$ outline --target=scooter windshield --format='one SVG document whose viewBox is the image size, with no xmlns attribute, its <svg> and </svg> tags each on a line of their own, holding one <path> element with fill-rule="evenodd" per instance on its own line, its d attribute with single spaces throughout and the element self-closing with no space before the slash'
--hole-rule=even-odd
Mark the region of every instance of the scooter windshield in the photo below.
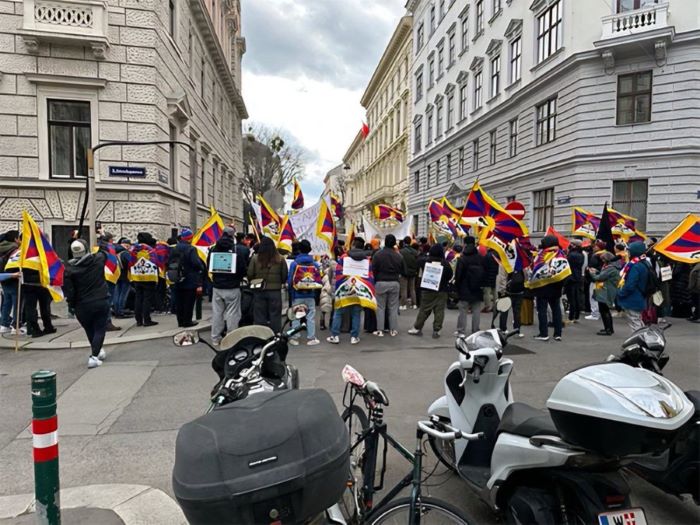
<svg viewBox="0 0 700 525">
<path fill-rule="evenodd" d="M 496 330 L 488 330 L 486 331 L 479 331 L 469 336 L 466 340 L 467 350 L 471 352 L 481 349 L 486 348 L 500 349 L 502 346 Z"/>
</svg>

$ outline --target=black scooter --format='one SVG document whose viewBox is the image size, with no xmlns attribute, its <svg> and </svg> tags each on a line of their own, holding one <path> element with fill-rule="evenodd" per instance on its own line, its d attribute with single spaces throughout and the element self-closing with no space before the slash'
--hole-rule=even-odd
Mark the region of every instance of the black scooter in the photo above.
<svg viewBox="0 0 700 525">
<path fill-rule="evenodd" d="M 700 505 L 700 391 L 686 391 L 685 394 L 695 407 L 695 415 L 687 423 L 667 450 L 660 454 L 641 458 L 626 467 L 647 481 L 668 493 L 676 496 L 691 495 L 696 504 Z M 673 325 L 667 324 L 662 326 L 656 325 L 643 328 L 635 332 L 623 343 L 620 354 L 608 356 L 607 361 L 624 363 L 630 366 L 643 368 L 661 375 L 663 369 L 669 360 L 669 355 L 665 353 L 666 341 L 664 332 Z"/>
</svg>

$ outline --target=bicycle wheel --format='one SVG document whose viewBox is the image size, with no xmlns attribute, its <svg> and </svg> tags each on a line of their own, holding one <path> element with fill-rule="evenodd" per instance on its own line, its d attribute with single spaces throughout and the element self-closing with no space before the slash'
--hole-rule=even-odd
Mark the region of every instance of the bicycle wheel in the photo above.
<svg viewBox="0 0 700 525">
<path fill-rule="evenodd" d="M 350 468 L 349 477 L 346 489 L 340 502 L 341 510 L 346 521 L 349 525 L 353 525 L 359 523 L 360 507 L 361 503 L 359 490 L 361 486 L 363 477 L 362 471 L 364 463 L 364 454 L 365 450 L 364 443 L 360 443 L 354 449 L 350 458 Z M 358 405 L 352 405 L 346 408 L 342 415 L 342 419 L 347 425 L 350 436 L 350 446 L 354 445 L 360 436 L 369 426 L 368 418 L 364 411 Z"/>
<path fill-rule="evenodd" d="M 437 499 L 429 497 L 422 497 L 419 505 L 421 525 L 450 525 L 454 524 L 469 525 L 469 520 L 464 515 L 462 511 L 447 503 Z M 410 511 L 411 497 L 405 497 L 393 501 L 380 510 L 376 518 L 374 518 L 369 522 L 373 525 L 384 524 L 406 525 L 410 523 Z"/>
<path fill-rule="evenodd" d="M 355 441 L 363 431 L 370 427 L 368 417 L 363 409 L 357 405 L 351 405 L 345 409 L 341 417 L 347 425 L 351 441 L 351 447 L 355 442 Z"/>
</svg>

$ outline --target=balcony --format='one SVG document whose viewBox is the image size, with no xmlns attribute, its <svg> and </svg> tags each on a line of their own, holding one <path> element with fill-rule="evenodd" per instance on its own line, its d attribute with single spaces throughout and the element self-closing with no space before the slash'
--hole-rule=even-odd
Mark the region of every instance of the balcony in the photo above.
<svg viewBox="0 0 700 525">
<path fill-rule="evenodd" d="M 56 43 L 66 45 L 79 45 L 91 48 L 94 58 L 103 59 L 106 50 L 109 46 L 108 33 L 108 5 L 106 1 L 92 0 L 23 0 L 23 22 L 19 32 L 23 39 L 30 53 L 38 53 L 40 43 Z"/>
<path fill-rule="evenodd" d="M 603 26 L 601 40 L 607 40 L 627 37 L 646 33 L 657 32 L 664 29 L 669 28 L 668 19 L 669 3 L 661 3 L 652 5 L 636 10 L 626 11 L 608 16 L 602 18 Z"/>
</svg>

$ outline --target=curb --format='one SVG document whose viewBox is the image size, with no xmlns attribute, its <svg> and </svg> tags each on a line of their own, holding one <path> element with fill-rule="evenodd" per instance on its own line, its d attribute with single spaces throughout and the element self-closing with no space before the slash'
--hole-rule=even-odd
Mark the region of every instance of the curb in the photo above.
<svg viewBox="0 0 700 525">
<path fill-rule="evenodd" d="M 106 484 L 67 488 L 60 491 L 61 509 L 94 508 L 111 510 L 121 518 L 125 525 L 146 525 L 154 523 L 165 523 L 175 525 L 187 525 L 187 522 L 179 506 L 175 501 L 162 491 L 148 486 L 123 484 Z M 10 519 L 35 512 L 34 494 L 25 494 L 12 496 L 0 496 L 0 519 Z"/>
<path fill-rule="evenodd" d="M 62 342 L 49 342 L 38 341 L 34 342 L 30 340 L 19 341 L 19 349 L 24 350 L 56 350 L 89 348 L 90 344 L 86 341 Z M 147 334 L 135 335 L 131 335 L 105 340 L 104 345 L 106 347 L 143 341 L 146 341 L 170 337 L 183 330 L 182 328 L 174 328 L 165 331 Z M 14 339 L 6 338 L 0 338 L 0 349 L 15 349 L 15 343 Z M 207 329 L 211 327 L 211 321 L 200 321 L 194 330 L 199 331 L 203 329 Z"/>
</svg>

